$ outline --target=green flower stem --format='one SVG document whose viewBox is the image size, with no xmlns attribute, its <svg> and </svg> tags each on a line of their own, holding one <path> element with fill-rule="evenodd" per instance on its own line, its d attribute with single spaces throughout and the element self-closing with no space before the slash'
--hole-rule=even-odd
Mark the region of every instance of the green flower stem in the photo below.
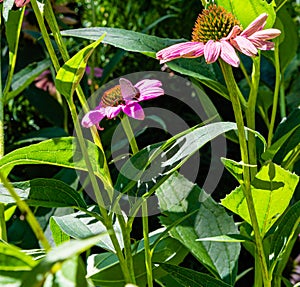
<svg viewBox="0 0 300 287">
<path fill-rule="evenodd" d="M 7 189 L 16 202 L 16 204 L 24 217 L 25 217 L 28 223 L 31 227 L 36 237 L 41 243 L 45 250 L 50 250 L 51 246 L 43 232 L 43 231 L 31 210 L 27 204 L 23 201 L 22 200 L 15 191 L 13 187 L 6 177 L 0 172 L 0 177 L 1 181 L 6 189 Z"/>
<path fill-rule="evenodd" d="M 280 111 L 281 119 L 282 119 L 286 117 L 286 107 L 285 96 L 285 92 L 284 79 L 281 80 L 280 89 L 280 103 L 279 101 Z M 284 72 L 281 72 L 282 77 L 284 77 Z"/>
<path fill-rule="evenodd" d="M 45 25 L 43 15 L 44 4 L 39 3 L 39 5 L 36 0 L 31 0 L 31 5 L 36 16 L 45 44 L 51 59 L 53 65 L 56 72 L 60 69 L 60 65 L 57 57 L 53 47 L 51 41 L 50 37 Z M 39 6 L 40 4 L 40 8 Z"/>
<path fill-rule="evenodd" d="M 106 228 L 109 233 L 110 238 L 112 242 L 119 260 L 120 264 L 126 283 L 133 283 L 131 279 L 129 271 L 118 240 L 115 231 L 113 227 L 112 220 L 104 206 L 105 204 L 103 199 L 95 176 L 93 170 L 89 157 L 84 141 L 84 139 L 80 125 L 78 120 L 78 116 L 76 110 L 76 106 L 71 99 L 68 103 L 71 114 L 74 124 L 75 129 L 79 143 L 87 168 L 96 198 L 96 200 L 100 210 L 100 212 L 103 218 L 103 222 Z"/>
<path fill-rule="evenodd" d="M 269 130 L 267 142 L 268 147 L 270 147 L 272 143 L 273 134 L 275 123 L 277 111 L 279 95 L 280 86 L 281 82 L 281 74 L 279 56 L 279 41 L 280 40 L 276 39 L 274 40 L 275 44 L 274 55 L 275 61 L 274 59 L 275 69 L 275 86 L 273 100 L 272 112 L 271 117 Z"/>
<path fill-rule="evenodd" d="M 246 201 L 251 221 L 255 239 L 257 256 L 258 256 L 263 279 L 264 287 L 271 287 L 271 280 L 269 274 L 265 256 L 263 246 L 262 240 L 258 223 L 254 204 L 251 192 L 251 188 L 250 175 L 248 153 L 247 144 L 244 127 L 244 123 L 241 106 L 239 99 L 239 94 L 240 92 L 233 75 L 231 66 L 220 60 L 220 64 L 224 77 L 230 96 L 235 117 L 237 126 L 241 153 L 241 157 L 243 164 L 243 175 L 244 183 L 242 186 Z"/>
<path fill-rule="evenodd" d="M 153 287 L 153 282 L 152 263 L 152 252 L 150 248 L 149 236 L 148 219 L 148 211 L 147 200 L 145 199 L 142 203 L 142 215 L 143 229 L 143 233 L 145 252 L 145 261 L 147 277 L 148 287 Z"/>
<path fill-rule="evenodd" d="M 149 233 L 148 212 L 147 201 L 145 198 L 142 202 L 142 213 L 143 235 L 144 240 L 145 256 L 145 264 L 146 268 L 147 276 L 148 287 L 153 287 L 152 261 L 152 254 L 149 241 Z M 121 120 L 122 125 L 132 150 L 133 155 L 137 153 L 139 151 L 134 134 L 131 127 L 129 120 L 127 116 L 124 116 Z M 129 225 L 132 226 L 132 223 Z"/>
<path fill-rule="evenodd" d="M 247 103 L 247 107 L 245 111 L 246 119 L 248 128 L 255 130 L 255 111 L 256 103 L 258 92 L 260 77 L 260 54 L 256 57 L 252 58 L 253 62 L 251 82 L 249 98 Z M 257 172 L 257 166 L 256 168 L 257 163 L 256 144 L 256 138 L 254 133 L 250 132 L 248 134 L 248 141 L 249 159 L 249 164 L 254 166 L 250 170 L 251 180 L 254 179 Z"/>
<path fill-rule="evenodd" d="M 243 73 L 246 80 L 250 88 L 252 86 L 252 82 L 248 74 L 244 65 L 242 61 L 240 61 L 240 68 Z"/>
<path fill-rule="evenodd" d="M 3 203 L 0 203 L 0 239 L 4 241 L 7 241 L 7 233 L 6 228 L 5 213 L 4 214 L 5 210 L 4 205 Z"/>
</svg>

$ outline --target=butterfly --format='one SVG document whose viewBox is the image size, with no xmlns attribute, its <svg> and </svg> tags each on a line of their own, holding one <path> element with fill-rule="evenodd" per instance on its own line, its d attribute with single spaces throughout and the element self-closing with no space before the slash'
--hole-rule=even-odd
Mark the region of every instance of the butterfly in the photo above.
<svg viewBox="0 0 300 287">
<path fill-rule="evenodd" d="M 120 78 L 119 80 L 121 91 L 122 96 L 125 101 L 136 100 L 139 98 L 140 94 L 139 90 L 135 87 L 133 85 L 130 81 L 124 78 Z"/>
</svg>

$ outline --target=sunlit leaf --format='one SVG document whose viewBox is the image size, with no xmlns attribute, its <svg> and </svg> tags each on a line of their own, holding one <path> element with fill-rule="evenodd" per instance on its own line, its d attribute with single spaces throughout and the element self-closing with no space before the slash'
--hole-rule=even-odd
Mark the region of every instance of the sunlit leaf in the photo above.
<svg viewBox="0 0 300 287">
<path fill-rule="evenodd" d="M 64 64 L 59 70 L 56 77 L 56 87 L 58 91 L 68 99 L 72 98 L 74 92 L 83 76 L 85 72 L 86 65 L 89 58 L 95 49 L 101 42 L 105 36 L 105 34 L 100 34 L 96 41 L 81 50 Z"/>
<path fill-rule="evenodd" d="M 300 178 L 295 174 L 293 174 L 277 165 L 273 163 L 269 163 L 261 168 L 261 170 L 256 174 L 255 178 L 251 183 L 251 189 L 256 213 L 259 227 L 262 235 L 263 236 L 278 219 L 288 206 Z M 233 191 L 221 201 L 222 205 L 237 214 L 250 224 L 251 222 L 245 197 L 241 186 Z"/>
</svg>

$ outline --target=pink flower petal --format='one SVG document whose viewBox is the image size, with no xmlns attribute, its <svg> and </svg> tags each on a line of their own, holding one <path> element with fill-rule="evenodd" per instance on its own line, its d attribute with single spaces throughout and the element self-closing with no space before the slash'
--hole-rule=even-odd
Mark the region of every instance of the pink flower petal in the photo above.
<svg viewBox="0 0 300 287">
<path fill-rule="evenodd" d="M 131 117 L 139 120 L 143 120 L 145 117 L 144 112 L 141 106 L 136 102 L 131 102 L 131 103 L 122 108 L 124 113 Z"/>
<path fill-rule="evenodd" d="M 143 92 L 143 90 L 148 90 L 146 89 L 157 87 L 161 87 L 162 85 L 162 83 L 160 81 L 156 80 L 152 80 L 144 79 L 146 80 L 142 80 L 135 84 L 134 86 L 139 89 L 140 92 Z"/>
<path fill-rule="evenodd" d="M 204 44 L 200 42 L 183 42 L 185 43 L 181 43 L 173 45 L 157 52 L 156 57 L 157 59 L 161 60 L 160 62 L 161 64 L 174 59 L 181 58 L 190 58 L 199 57 L 203 55 L 204 49 Z"/>
<path fill-rule="evenodd" d="M 211 63 L 215 62 L 218 58 L 220 54 L 221 50 L 221 43 L 218 41 L 209 40 L 205 45 L 204 50 L 204 56 L 206 60 L 207 63 Z"/>
<path fill-rule="evenodd" d="M 94 125 L 96 125 L 98 129 L 102 129 L 99 127 L 99 123 L 105 116 L 105 112 L 104 108 L 101 108 L 97 109 L 96 107 L 96 109 L 89 112 L 84 116 L 81 122 L 81 123 L 83 127 L 88 128 Z"/>
<path fill-rule="evenodd" d="M 154 88 L 141 92 L 140 95 L 137 100 L 140 101 L 142 101 L 152 99 L 160 96 L 164 94 L 164 90 L 161 88 L 158 87 Z"/>
<path fill-rule="evenodd" d="M 258 49 L 263 50 L 272 50 L 274 47 L 274 43 L 269 41 L 259 40 L 252 40 L 252 42 Z"/>
<path fill-rule="evenodd" d="M 252 35 L 253 33 L 263 29 L 264 25 L 265 27 L 267 16 L 268 18 L 268 14 L 264 13 L 260 15 L 255 19 L 255 20 L 251 22 L 248 26 L 241 34 L 241 36 L 243 36 L 247 37 Z"/>
<path fill-rule="evenodd" d="M 247 38 L 250 40 L 258 40 L 256 39 L 263 40 L 269 40 L 274 38 L 280 35 L 281 33 L 281 31 L 277 29 L 273 28 L 272 28 L 270 29 L 269 29 L 258 31 L 254 33 L 250 36 Z"/>
<path fill-rule="evenodd" d="M 234 49 L 227 41 L 222 40 L 220 41 L 221 45 L 221 50 L 220 57 L 227 63 L 232 66 L 237 67 L 239 66 L 240 62 L 239 58 L 236 53 Z"/>
<path fill-rule="evenodd" d="M 109 106 L 105 107 L 105 114 L 107 117 L 107 118 L 111 119 L 116 117 L 120 112 L 122 110 L 122 106 L 120 105 L 115 107 L 111 107 Z"/>
<path fill-rule="evenodd" d="M 257 49 L 253 43 L 249 40 L 246 38 L 241 36 L 237 36 L 235 39 L 231 40 L 231 42 L 235 48 L 244 54 L 251 57 L 257 55 Z"/>
</svg>

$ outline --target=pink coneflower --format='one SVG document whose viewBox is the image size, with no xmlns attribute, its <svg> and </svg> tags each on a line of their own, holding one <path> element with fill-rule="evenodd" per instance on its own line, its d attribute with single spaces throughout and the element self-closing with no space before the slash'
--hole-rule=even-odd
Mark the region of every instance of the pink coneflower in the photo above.
<svg viewBox="0 0 300 287">
<path fill-rule="evenodd" d="M 130 117 L 140 120 L 144 120 L 144 112 L 139 102 L 155 98 L 164 94 L 164 92 L 161 86 L 161 82 L 157 80 L 143 80 L 134 85 L 128 80 L 124 78 L 119 78 L 119 85 L 116 86 L 106 91 L 103 95 L 99 105 L 93 110 L 92 110 L 85 115 L 82 120 L 82 126 L 88 128 L 94 125 L 99 129 L 103 129 L 99 125 L 100 121 L 105 117 L 111 119 L 115 117 L 122 111 Z"/>
<path fill-rule="evenodd" d="M 266 20 L 268 16 L 266 13 L 263 13 L 252 22 L 250 24 L 243 32 L 239 26 L 235 26 L 229 34 L 228 38 L 231 44 L 238 50 L 244 54 L 248 56 L 253 56 L 257 55 L 258 50 L 270 50 L 274 48 L 274 43 L 267 40 L 272 39 L 280 35 L 281 31 L 273 28 L 264 30 L 263 29 L 266 23 Z"/>
<path fill-rule="evenodd" d="M 223 8 L 219 7 L 214 4 L 203 10 L 198 17 L 193 30 L 191 42 L 180 43 L 166 48 L 160 51 L 156 54 L 157 59 L 162 63 L 179 58 L 194 58 L 204 56 L 207 63 L 214 63 L 219 57 L 225 62 L 237 68 L 240 62 L 238 57 L 234 48 L 249 56 L 253 56 L 257 54 L 257 49 L 268 50 L 273 48 L 273 43 L 266 41 L 279 35 L 280 31 L 276 29 L 269 29 L 262 31 L 268 14 L 262 14 L 249 25 L 243 33 L 239 22 L 234 16 Z"/>
</svg>

